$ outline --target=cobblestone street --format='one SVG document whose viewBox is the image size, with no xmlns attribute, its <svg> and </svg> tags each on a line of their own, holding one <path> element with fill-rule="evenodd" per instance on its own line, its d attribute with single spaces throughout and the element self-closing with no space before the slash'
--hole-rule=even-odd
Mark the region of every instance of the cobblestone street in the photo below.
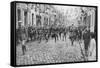
<svg viewBox="0 0 100 68">
<path fill-rule="evenodd" d="M 26 55 L 22 55 L 22 52 L 21 45 L 18 45 L 17 48 L 17 52 L 16 50 L 17 54 L 17 64 L 20 65 L 34 64 L 38 64 L 53 63 L 68 62 L 81 61 L 83 60 L 82 57 L 80 49 L 80 44 L 79 46 L 78 42 L 74 42 L 74 44 L 75 45 L 71 46 L 71 41 L 68 39 L 65 40 L 67 41 L 58 40 L 55 44 L 54 40 L 49 40 L 49 42 L 45 43 L 47 42 L 43 41 L 40 43 L 36 42 L 38 41 L 34 42 L 28 43 L 26 45 L 27 50 L 25 54 Z"/>
</svg>

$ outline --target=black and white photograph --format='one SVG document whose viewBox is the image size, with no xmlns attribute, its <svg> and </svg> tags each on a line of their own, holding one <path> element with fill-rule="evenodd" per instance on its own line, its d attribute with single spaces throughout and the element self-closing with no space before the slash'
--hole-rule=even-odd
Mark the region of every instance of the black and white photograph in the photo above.
<svg viewBox="0 0 100 68">
<path fill-rule="evenodd" d="M 97 24 L 96 13 L 97 9 L 98 8 L 89 6 L 67 5 L 50 4 L 42 3 L 25 3 L 19 2 L 14 5 L 16 5 L 15 14 L 15 29 L 16 27 L 15 32 L 16 36 L 15 37 L 15 46 L 14 44 L 16 54 L 15 52 L 16 65 L 33 65 L 50 64 L 65 63 L 84 62 L 93 61 L 97 61 Z"/>
</svg>

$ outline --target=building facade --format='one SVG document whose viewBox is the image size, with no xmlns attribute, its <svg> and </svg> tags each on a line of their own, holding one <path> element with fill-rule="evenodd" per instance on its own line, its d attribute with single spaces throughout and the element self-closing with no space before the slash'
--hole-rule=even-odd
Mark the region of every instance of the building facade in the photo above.
<svg viewBox="0 0 100 68">
<path fill-rule="evenodd" d="M 40 27 L 44 27 L 52 25 L 55 21 L 57 14 L 54 9 L 51 5 L 36 4 L 31 4 L 17 3 L 16 8 L 16 28 L 20 27 L 18 26 L 23 26 L 28 27 L 29 26 Z"/>
</svg>

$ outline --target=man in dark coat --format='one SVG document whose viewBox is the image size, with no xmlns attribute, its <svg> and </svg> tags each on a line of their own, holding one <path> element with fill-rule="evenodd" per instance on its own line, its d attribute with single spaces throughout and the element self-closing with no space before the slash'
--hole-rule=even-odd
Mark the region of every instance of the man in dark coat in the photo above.
<svg viewBox="0 0 100 68">
<path fill-rule="evenodd" d="M 90 41 L 90 32 L 88 28 L 87 28 L 83 35 L 84 45 L 85 51 L 85 55 L 87 58 L 88 54 L 88 49 Z"/>
</svg>

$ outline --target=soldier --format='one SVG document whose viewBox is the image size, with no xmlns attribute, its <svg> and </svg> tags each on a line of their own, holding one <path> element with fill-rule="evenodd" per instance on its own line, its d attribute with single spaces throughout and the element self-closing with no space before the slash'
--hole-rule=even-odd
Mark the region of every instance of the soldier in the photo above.
<svg viewBox="0 0 100 68">
<path fill-rule="evenodd" d="M 65 37 L 65 41 L 66 39 L 66 35 L 67 31 L 66 33 L 66 28 L 62 29 L 64 30 L 63 35 L 63 42 Z"/>
<path fill-rule="evenodd" d="M 59 34 L 60 40 L 61 40 L 62 28 L 59 29 Z"/>
</svg>

